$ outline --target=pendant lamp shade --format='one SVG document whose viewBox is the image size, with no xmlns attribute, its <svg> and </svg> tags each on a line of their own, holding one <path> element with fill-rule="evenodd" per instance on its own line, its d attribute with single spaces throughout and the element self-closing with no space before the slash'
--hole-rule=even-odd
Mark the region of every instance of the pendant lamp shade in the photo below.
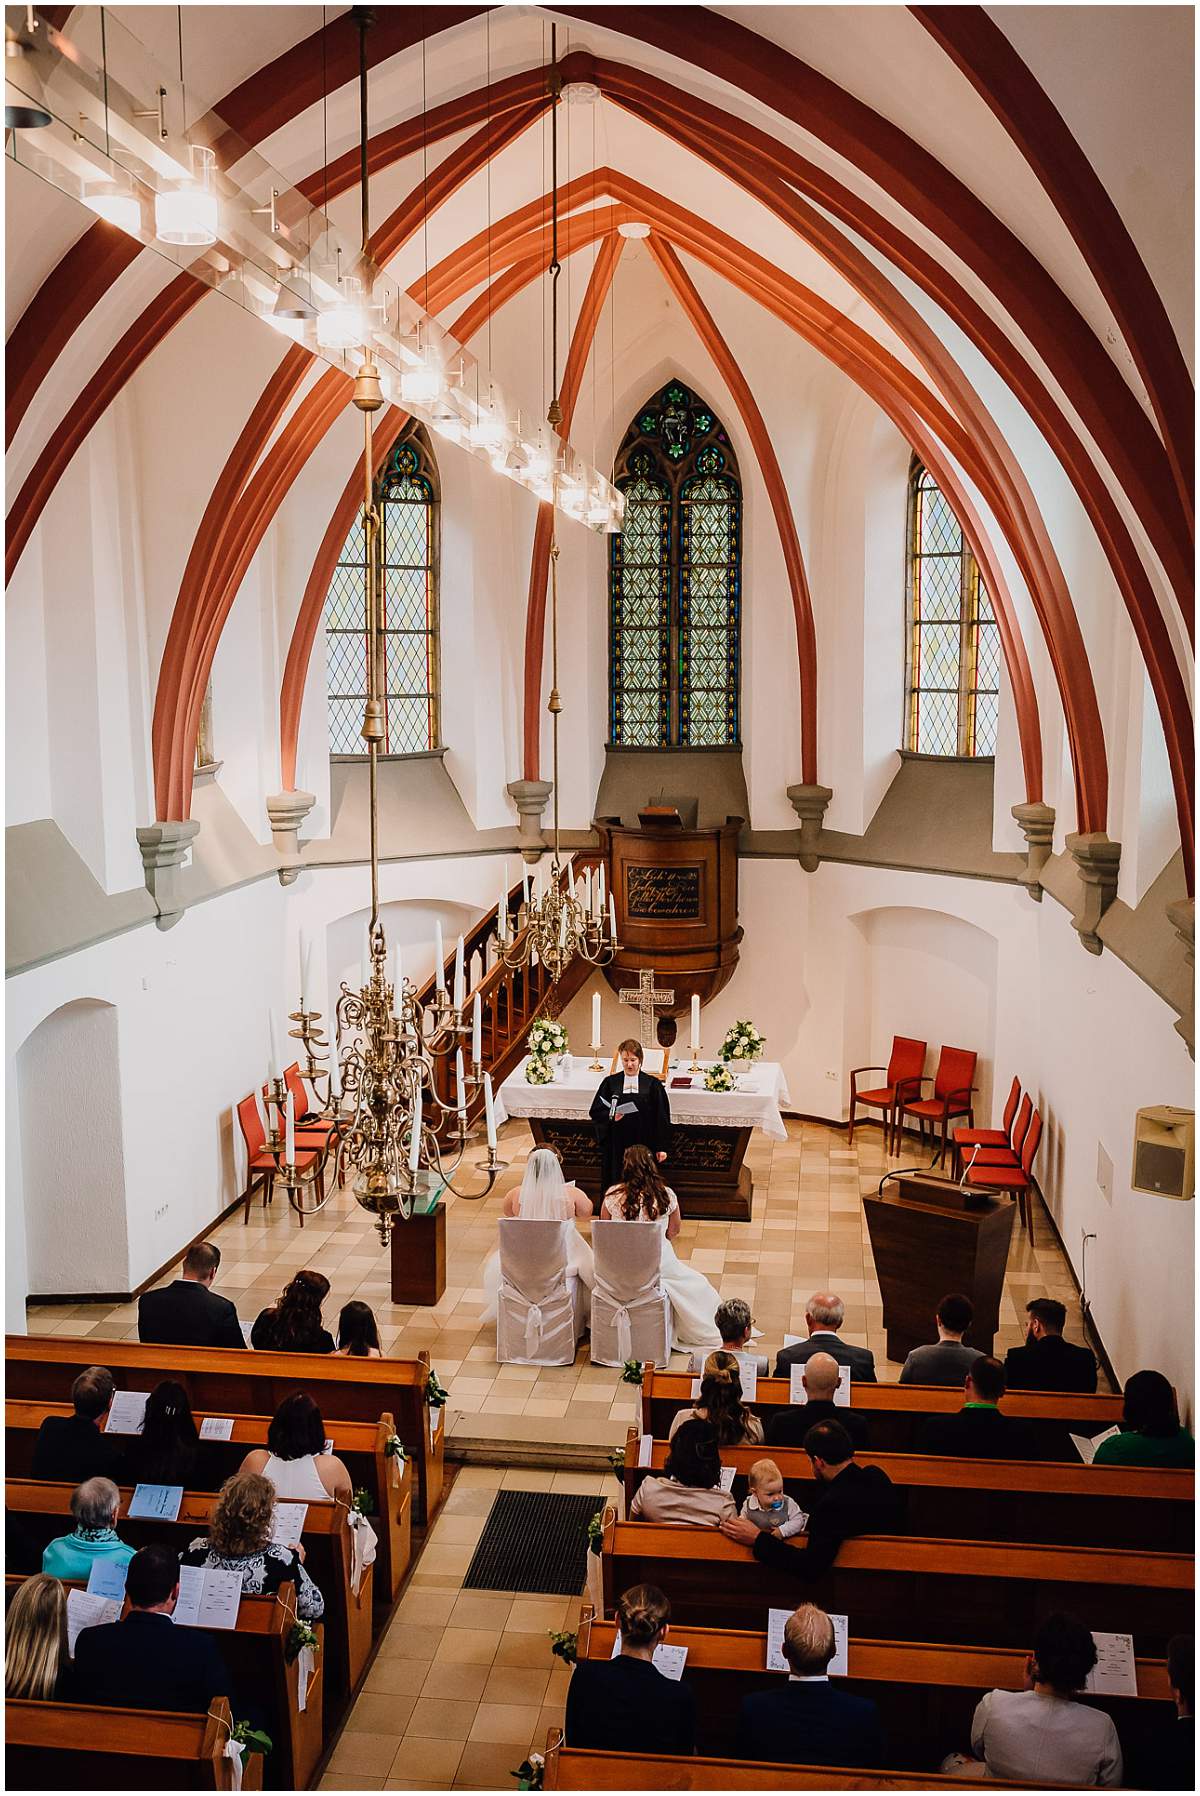
<svg viewBox="0 0 1200 1796">
<path fill-rule="evenodd" d="M 35 129 L 47 127 L 51 122 L 51 114 L 46 104 L 42 82 L 33 65 L 29 47 L 10 26 L 6 26 L 5 39 L 5 129 Z"/>
</svg>

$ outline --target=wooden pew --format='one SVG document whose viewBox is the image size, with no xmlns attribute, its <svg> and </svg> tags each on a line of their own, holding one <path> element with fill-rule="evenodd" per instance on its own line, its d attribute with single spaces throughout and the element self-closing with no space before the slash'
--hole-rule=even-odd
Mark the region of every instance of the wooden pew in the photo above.
<svg viewBox="0 0 1200 1796">
<path fill-rule="evenodd" d="M 394 1602 L 411 1563 L 413 1462 L 407 1458 L 402 1463 L 388 1456 L 385 1445 L 396 1431 L 392 1416 L 384 1413 L 375 1424 L 324 1419 L 334 1452 L 345 1461 L 355 1489 L 366 1489 L 376 1510 L 373 1520 L 379 1540 L 375 1585 L 376 1601 Z M 233 1436 L 229 1442 L 201 1440 L 198 1453 L 197 1487 L 214 1492 L 238 1469 L 249 1450 L 265 1446 L 270 1416 L 233 1416 Z M 72 1414 L 71 1403 L 9 1399 L 5 1406 L 6 1471 L 9 1476 L 31 1477 L 36 1433 L 46 1417 Z M 206 1417 L 205 1411 L 195 1412 L 197 1427 Z M 117 1442 L 131 1437 L 115 1436 Z"/>
<path fill-rule="evenodd" d="M 879 1465 L 905 1496 L 906 1532 L 916 1536 L 968 1538 L 1136 1549 L 1148 1541 L 1158 1550 L 1188 1552 L 1194 1540 L 1194 1473 L 1189 1469 L 1122 1468 L 1053 1462 L 994 1461 L 860 1451 L 855 1456 L 859 1463 Z M 733 1494 L 741 1505 L 751 1465 L 766 1455 L 778 1465 L 787 1490 L 805 1509 L 811 1505 L 814 1479 L 811 1461 L 802 1448 L 722 1448 L 722 1464 L 736 1468 Z M 638 1466 L 638 1431 L 629 1429 L 623 1473 L 627 1512 L 641 1480 L 664 1467 L 669 1443 L 655 1440 L 649 1469 Z"/>
<path fill-rule="evenodd" d="M 1123 1398 L 1112 1394 L 1083 1395 L 1013 1391 L 1000 1400 L 1003 1413 L 1027 1420 L 1039 1458 L 1079 1464 L 1078 1455 L 1067 1437 L 1070 1432 L 1092 1437 L 1121 1420 Z M 873 1452 L 913 1452 L 919 1426 L 930 1416 L 956 1413 L 964 1402 L 961 1389 L 914 1385 L 855 1383 L 851 1389 L 851 1407 L 866 1417 Z M 656 1371 L 646 1366 L 642 1386 L 642 1431 L 665 1439 L 677 1410 L 691 1406 L 692 1374 Z M 789 1380 L 769 1378 L 758 1380 L 756 1400 L 748 1406 L 766 1422 L 775 1409 L 790 1407 Z"/>
<path fill-rule="evenodd" d="M 207 1716 L 154 1711 L 122 1710 L 48 1702 L 5 1700 L 7 1789 L 162 1789 L 231 1791 L 233 1787 L 231 1762 L 223 1755 L 231 1721 L 228 1701 L 218 1697 Z M 263 1762 L 261 1755 L 244 1755 L 242 1790 L 261 1790 Z"/>
<path fill-rule="evenodd" d="M 325 1674 L 327 1724 L 338 1722 L 362 1680 L 372 1645 L 373 1565 L 366 1569 L 356 1597 L 351 1588 L 351 1541 L 346 1509 L 342 1504 L 309 1504 L 302 1537 L 306 1569 L 324 1596 L 328 1647 Z M 131 1488 L 121 1490 L 120 1536 L 133 1547 L 159 1541 L 182 1553 L 194 1538 L 207 1534 L 215 1497 L 210 1493 L 186 1492 L 176 1522 L 127 1517 Z M 72 1530 L 68 1507 L 72 1486 L 31 1480 L 6 1479 L 6 1505 L 43 1543 Z"/>
<path fill-rule="evenodd" d="M 816 1790 L 890 1790 L 1029 1789 L 1025 1786 L 997 1779 L 977 1781 L 940 1774 L 827 1768 L 700 1757 L 680 1757 L 603 1752 L 562 1746 L 559 1731 L 553 1729 L 546 1748 L 544 1789 L 640 1791 L 698 1789 L 725 1790 L 809 1789 Z"/>
<path fill-rule="evenodd" d="M 1142 1656 L 1163 1657 L 1170 1636 L 1192 1630 L 1193 1563 L 1190 1555 L 875 1535 L 846 1541 L 833 1568 L 809 1584 L 758 1563 L 750 1551 L 714 1530 L 606 1520 L 602 1551 L 603 1601 L 608 1616 L 621 1592 L 642 1581 L 658 1585 L 669 1596 L 676 1621 L 688 1626 L 761 1626 L 767 1610 L 810 1599 L 829 1611 L 849 1615 L 855 1634 L 878 1639 L 919 1639 L 932 1642 L 1028 1647 L 1045 1614 L 1069 1608 L 1092 1630 L 1131 1633 Z M 787 1544 L 791 1552 L 807 1551 L 800 1536 Z"/>
<path fill-rule="evenodd" d="M 949 1750 L 969 1750 L 971 1720 L 979 1697 L 991 1688 L 1022 1690 L 1026 1655 L 1024 1650 L 923 1644 L 852 1637 L 848 1644 L 849 1677 L 838 1679 L 839 1686 L 872 1700 L 879 1708 L 890 1765 L 934 1771 Z M 716 1757 L 733 1751 L 738 1714 L 743 1696 L 778 1683 L 781 1673 L 765 1670 L 766 1633 L 671 1626 L 671 1645 L 687 1647 L 685 1677 L 696 1697 L 699 1751 Z M 1163 1659 L 1137 1660 L 1138 1697 L 1083 1697 L 1114 1720 L 1128 1765 L 1147 1761 L 1162 1730 L 1172 1724 L 1174 1707 Z M 594 1618 L 590 1605 L 584 1605 L 579 1634 L 578 1659 L 605 1660 L 612 1654 L 616 1624 Z"/>
<path fill-rule="evenodd" d="M 265 1769 L 268 1787 L 303 1789 L 311 1780 L 322 1755 L 324 1736 L 324 1646 L 317 1652 L 304 1712 L 299 1709 L 297 1662 L 287 1660 L 287 1642 L 296 1618 L 292 1593 L 284 1589 L 277 1598 L 243 1596 L 235 1630 L 209 1630 L 226 1664 L 239 1701 L 245 1702 L 244 1692 L 252 1692 L 273 1746 Z M 262 1757 L 248 1754 L 243 1761 L 248 1771 L 255 1764 L 261 1785 Z M 58 1775 L 43 1787 L 72 1788 L 72 1780 Z M 90 1762 L 76 1786 L 83 1789 L 94 1783 Z M 6 1601 L 23 1580 L 9 1576 L 6 1580 Z M 171 1781 L 157 1773 L 145 1787 L 162 1788 Z M 117 1778 L 110 1787 L 135 1787 L 129 1777 Z M 39 1711 L 44 1708 L 62 1712 L 62 1704 L 29 1705 Z M 324 1623 L 317 1623 L 313 1630 L 324 1643 Z M 247 1718 L 238 1712 L 234 1719 Z M 67 1588 L 84 1588 L 71 1583 Z"/>
<path fill-rule="evenodd" d="M 300 1388 L 313 1397 L 324 1415 L 375 1424 L 382 1410 L 390 1413 L 417 1473 L 416 1520 L 427 1525 L 442 1500 L 444 1479 L 444 1425 L 433 1426 L 427 1398 L 429 1355 L 423 1352 L 416 1360 L 356 1359 L 301 1353 L 276 1353 L 144 1344 L 88 1338 L 6 1336 L 6 1395 L 11 1398 L 63 1401 L 79 1371 L 99 1363 L 111 1370 L 118 1389 L 149 1391 L 163 1378 L 174 1378 L 185 1388 L 194 1411 L 222 1415 L 272 1415 L 283 1398 Z"/>
</svg>

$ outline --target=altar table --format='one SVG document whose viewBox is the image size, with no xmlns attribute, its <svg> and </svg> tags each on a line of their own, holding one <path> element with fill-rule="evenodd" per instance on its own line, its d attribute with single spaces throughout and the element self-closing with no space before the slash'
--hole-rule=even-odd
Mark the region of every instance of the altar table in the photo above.
<svg viewBox="0 0 1200 1796">
<path fill-rule="evenodd" d="M 691 1087 L 673 1086 L 671 1080 L 688 1076 L 690 1060 L 682 1056 L 670 1066 L 666 1086 L 673 1128 L 663 1176 L 678 1196 L 684 1217 L 750 1220 L 753 1181 L 744 1161 L 751 1134 L 756 1128 L 777 1141 L 788 1138 L 780 1107 L 790 1102 L 781 1066 L 760 1061 L 735 1074 L 738 1088 L 730 1092 L 708 1092 L 703 1087 L 704 1070 L 713 1063 L 703 1061 Z M 606 1060 L 602 1072 L 590 1071 L 590 1056 L 566 1056 L 552 1084 L 531 1086 L 525 1079 L 525 1061 L 505 1080 L 496 1095 L 497 1121 L 516 1116 L 528 1120 L 536 1143 L 555 1148 L 562 1158 L 564 1175 L 588 1193 L 597 1211 L 602 1197 L 600 1154 L 589 1112 L 598 1085 L 610 1069 Z"/>
</svg>

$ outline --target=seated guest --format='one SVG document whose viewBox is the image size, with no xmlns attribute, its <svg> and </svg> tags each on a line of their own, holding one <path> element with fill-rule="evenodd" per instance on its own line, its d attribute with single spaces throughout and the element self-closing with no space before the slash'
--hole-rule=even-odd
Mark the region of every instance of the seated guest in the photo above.
<svg viewBox="0 0 1200 1796">
<path fill-rule="evenodd" d="M 898 1382 L 961 1387 L 964 1376 L 979 1355 L 980 1350 L 964 1345 L 963 1338 L 973 1319 L 973 1305 L 965 1295 L 951 1293 L 942 1299 L 936 1312 L 937 1342 L 913 1349 L 907 1356 Z"/>
<path fill-rule="evenodd" d="M 753 1319 L 750 1307 L 742 1298 L 728 1298 L 720 1303 L 714 1315 L 714 1324 L 721 1337 L 722 1350 L 731 1354 L 757 1358 L 758 1376 L 766 1377 L 770 1368 L 766 1356 L 754 1356 L 752 1349 Z M 694 1354 L 690 1357 L 688 1370 L 694 1374 L 702 1370 L 702 1356 Z"/>
<path fill-rule="evenodd" d="M 874 1702 L 831 1685 L 827 1669 L 837 1646 L 831 1618 L 814 1604 L 802 1604 L 789 1619 L 784 1628 L 783 1653 L 790 1669 L 787 1684 L 751 1693 L 742 1699 L 734 1751 L 735 1758 L 772 1762 L 872 1768 L 886 1763 L 879 1713 Z"/>
<path fill-rule="evenodd" d="M 574 1184 L 565 1182 L 558 1150 L 544 1146 L 531 1149 L 520 1188 L 511 1191 L 500 1206 L 503 1217 L 539 1222 L 556 1221 L 572 1224 L 564 1233 L 567 1270 L 590 1291 L 594 1282 L 593 1251 L 578 1227 L 581 1220 L 590 1222 L 593 1214 L 591 1200 Z M 484 1264 L 481 1281 L 486 1300 L 480 1319 L 486 1323 L 496 1321 L 501 1282 L 500 1251 L 498 1245 Z"/>
<path fill-rule="evenodd" d="M 1025 1346 L 1008 1349 L 1005 1365 L 1008 1388 L 1069 1393 L 1094 1393 L 1097 1387 L 1097 1371 L 1095 1357 L 1088 1348 L 1068 1343 L 1062 1333 L 1066 1318 L 1066 1308 L 1059 1300 L 1038 1297 L 1025 1305 L 1029 1320 Z"/>
<path fill-rule="evenodd" d="M 806 1549 L 800 1552 L 774 1534 L 737 1517 L 722 1519 L 719 1525 L 724 1535 L 752 1548 L 755 1559 L 807 1581 L 820 1577 L 834 1562 L 844 1540 L 858 1535 L 895 1532 L 900 1516 L 900 1496 L 884 1471 L 876 1466 L 861 1466 L 855 1461 L 853 1443 L 839 1421 L 817 1423 L 804 1438 L 804 1450 L 809 1454 L 817 1483 L 808 1524 Z"/>
<path fill-rule="evenodd" d="M 1168 1722 L 1158 1742 L 1153 1764 L 1147 1766 L 1138 1781 L 1145 1787 L 1175 1791 L 1195 1789 L 1194 1721 L 1194 1636 L 1177 1635 L 1167 1643 L 1167 1673 L 1176 1712 L 1173 1721 Z"/>
<path fill-rule="evenodd" d="M 689 1419 L 672 1438 L 663 1475 L 646 1477 L 638 1487 L 629 1510 L 630 1519 L 711 1527 L 728 1518 L 736 1518 L 736 1505 L 731 1494 L 720 1488 L 721 1463 L 715 1432 L 709 1423 Z"/>
<path fill-rule="evenodd" d="M 344 1305 L 339 1315 L 336 1354 L 340 1356 L 376 1358 L 382 1357 L 377 1324 L 372 1309 L 364 1302 L 355 1300 Z"/>
<path fill-rule="evenodd" d="M 15 1590 L 7 1610 L 5 1628 L 6 1666 L 6 1697 L 42 1701 L 66 1699 L 70 1670 L 66 1613 L 66 1593 L 59 1579 L 38 1573 L 25 1579 Z"/>
<path fill-rule="evenodd" d="M 980 1355 L 974 1362 L 964 1381 L 964 1406 L 957 1414 L 928 1417 L 921 1425 L 916 1435 L 916 1448 L 919 1453 L 986 1459 L 1029 1459 L 1037 1457 L 1036 1444 L 1026 1421 L 1004 1415 L 997 1406 L 1005 1391 L 1005 1368 L 996 1358 Z"/>
<path fill-rule="evenodd" d="M 277 1545 L 271 1538 L 276 1492 L 269 1480 L 255 1473 L 242 1471 L 225 1482 L 211 1514 L 209 1537 L 196 1537 L 183 1555 L 183 1564 L 234 1570 L 240 1574 L 245 1595 L 274 1595 L 285 1582 L 295 1585 L 297 1618 L 310 1622 L 322 1618 L 325 1600 L 303 1567 L 303 1549 Z"/>
<path fill-rule="evenodd" d="M 69 1417 L 46 1417 L 41 1424 L 35 1442 L 32 1463 L 32 1475 L 35 1479 L 77 1483 L 96 1476 L 110 1473 L 116 1468 L 120 1455 L 119 1437 L 105 1436 L 99 1424 L 112 1402 L 114 1382 L 111 1372 L 100 1365 L 86 1368 L 74 1381 L 70 1390 L 74 1413 Z"/>
<path fill-rule="evenodd" d="M 211 1290 L 221 1259 L 220 1249 L 212 1242 L 193 1243 L 184 1257 L 181 1276 L 168 1286 L 147 1291 L 139 1298 L 138 1319 L 139 1340 L 144 1343 L 171 1344 L 244 1349 L 245 1344 L 235 1304 Z"/>
<path fill-rule="evenodd" d="M 762 1421 L 743 1404 L 739 1365 L 731 1354 L 715 1351 L 705 1359 L 700 1392 L 693 1409 L 677 1411 L 669 1430 L 668 1439 L 673 1439 L 678 1429 L 688 1421 L 697 1420 L 709 1423 L 714 1428 L 719 1446 L 761 1445 L 764 1438 Z"/>
<path fill-rule="evenodd" d="M 314 1270 L 302 1270 L 295 1275 L 275 1303 L 261 1311 L 252 1328 L 250 1345 L 259 1351 L 285 1351 L 330 1354 L 336 1350 L 333 1336 L 322 1326 L 321 1307 L 330 1289 L 329 1280 Z"/>
<path fill-rule="evenodd" d="M 823 1352 L 832 1356 L 839 1366 L 849 1366 L 853 1379 L 862 1382 L 877 1382 L 873 1354 L 865 1347 L 843 1342 L 837 1332 L 844 1324 L 845 1308 L 843 1300 L 834 1293 L 818 1292 L 809 1297 L 805 1318 L 809 1338 L 796 1344 L 782 1348 L 776 1356 L 775 1377 L 789 1378 L 791 1364 L 806 1362 L 814 1353 Z"/>
<path fill-rule="evenodd" d="M 165 1711 L 206 1712 L 215 1697 L 232 1697 L 231 1679 L 211 1634 L 202 1628 L 173 1625 L 172 1614 L 179 1594 L 179 1563 L 174 1551 L 159 1544 L 142 1548 L 130 1562 L 125 1585 L 129 1608 L 122 1621 L 83 1629 L 77 1638 L 71 1696 L 78 1703 Z"/>
<path fill-rule="evenodd" d="M 803 1531 L 807 1522 L 807 1516 L 797 1501 L 785 1493 L 783 1477 L 774 1461 L 766 1458 L 755 1461 L 748 1473 L 749 1492 L 740 1512 L 741 1518 L 751 1522 L 761 1530 L 770 1531 L 785 1539 Z"/>
<path fill-rule="evenodd" d="M 1102 1442 L 1096 1450 L 1093 1464 L 1152 1467 L 1194 1467 L 1194 1442 L 1191 1433 L 1180 1424 L 1174 1388 L 1163 1375 L 1153 1370 L 1143 1370 L 1132 1375 L 1125 1386 L 1121 1432 Z"/>
<path fill-rule="evenodd" d="M 822 1421 L 837 1420 L 850 1436 L 856 1448 L 865 1448 L 869 1445 L 868 1426 L 865 1416 L 847 1406 L 835 1404 L 834 1394 L 838 1387 L 840 1370 L 838 1363 L 831 1355 L 822 1352 L 811 1355 L 804 1363 L 802 1381 L 808 1400 L 806 1404 L 795 1404 L 776 1410 L 769 1419 L 766 1442 L 771 1446 L 800 1447 L 812 1427 Z"/>
<path fill-rule="evenodd" d="M 666 1678 L 653 1664 L 653 1651 L 668 1636 L 670 1609 L 666 1596 L 653 1585 L 639 1585 L 625 1592 L 616 1605 L 622 1652 L 614 1659 L 576 1662 L 568 1689 L 564 1727 L 565 1741 L 569 1748 L 690 1756 L 695 1750 L 696 1717 L 693 1693 L 685 1683 Z"/>
<path fill-rule="evenodd" d="M 176 1381 L 164 1380 L 149 1394 L 141 1433 L 129 1440 L 122 1471 L 128 1482 L 192 1486 L 199 1449 L 199 1436 L 186 1392 Z"/>
<path fill-rule="evenodd" d="M 977 1704 L 972 1725 L 972 1761 L 956 1754 L 944 1761 L 943 1770 L 967 1777 L 987 1776 L 1039 1788 L 1055 1783 L 1079 1787 L 1120 1785 L 1122 1777 L 1122 1753 L 1114 1723 L 1105 1712 L 1074 1700 L 1098 1658 L 1091 1632 L 1074 1616 L 1060 1612 L 1049 1615 L 1038 1629 L 1033 1653 L 1027 1658 L 1023 1691 L 993 1689 Z"/>
<path fill-rule="evenodd" d="M 62 1579 L 88 1581 L 94 1564 L 105 1561 L 126 1567 L 136 1550 L 120 1540 L 115 1527 L 119 1511 L 120 1494 L 116 1485 L 105 1477 L 92 1477 L 81 1484 L 71 1494 L 70 1507 L 75 1526 L 72 1534 L 51 1539 L 42 1554 L 42 1570 L 48 1575 Z"/>
<path fill-rule="evenodd" d="M 279 1500 L 314 1502 L 341 1500 L 349 1505 L 353 1496 L 352 1481 L 342 1459 L 323 1450 L 326 1437 L 321 1413 L 315 1401 L 304 1392 L 295 1392 L 283 1400 L 269 1425 L 267 1450 L 255 1449 L 246 1456 L 239 1470 L 261 1474 L 270 1481 Z"/>
</svg>

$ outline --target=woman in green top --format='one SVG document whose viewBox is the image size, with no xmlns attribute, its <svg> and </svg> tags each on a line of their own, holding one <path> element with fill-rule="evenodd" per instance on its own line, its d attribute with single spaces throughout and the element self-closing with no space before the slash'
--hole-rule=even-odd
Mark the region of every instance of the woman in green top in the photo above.
<svg viewBox="0 0 1200 1796">
<path fill-rule="evenodd" d="M 1121 1432 L 1102 1442 L 1095 1452 L 1094 1465 L 1159 1467 L 1193 1467 L 1195 1443 L 1192 1435 L 1180 1425 L 1174 1389 L 1161 1373 L 1147 1369 L 1136 1373 L 1128 1380 L 1125 1388 Z"/>
<path fill-rule="evenodd" d="M 79 1485 L 71 1494 L 70 1507 L 75 1526 L 73 1533 L 50 1541 L 43 1553 L 42 1572 L 59 1579 L 88 1581 L 94 1564 L 103 1560 L 125 1568 L 136 1550 L 122 1541 L 115 1530 L 121 1496 L 116 1485 L 106 1478 L 94 1477 Z"/>
</svg>

